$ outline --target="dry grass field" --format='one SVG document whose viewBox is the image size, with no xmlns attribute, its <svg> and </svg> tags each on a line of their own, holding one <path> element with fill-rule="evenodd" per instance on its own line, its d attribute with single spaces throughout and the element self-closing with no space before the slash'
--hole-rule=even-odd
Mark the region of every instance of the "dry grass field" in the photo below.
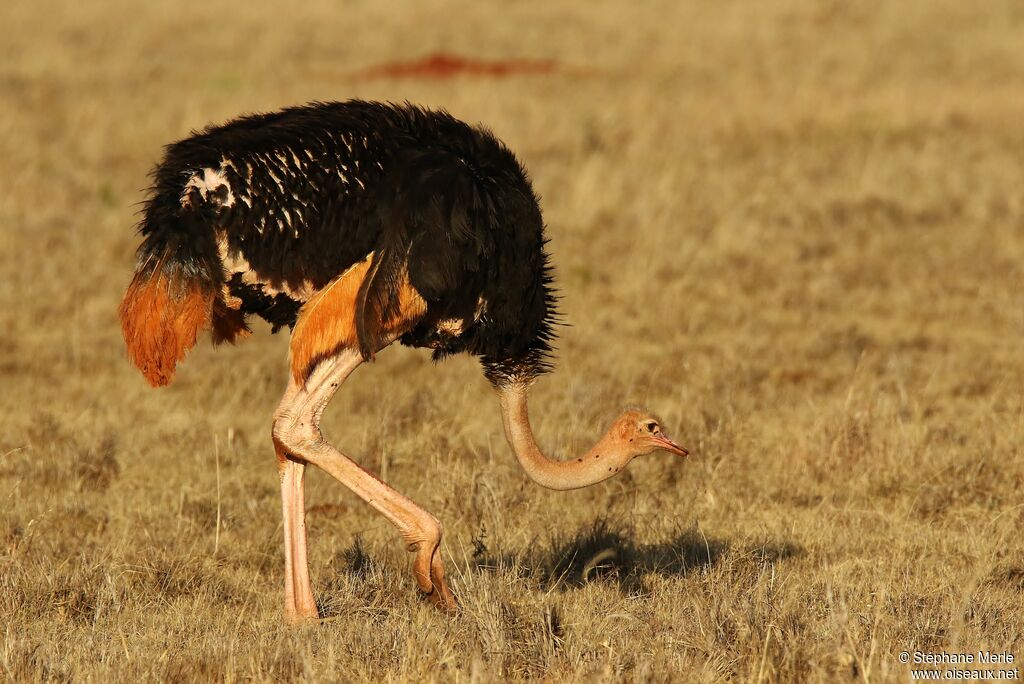
<svg viewBox="0 0 1024 684">
<path fill-rule="evenodd" d="M 907 681 L 899 651 L 1024 651 L 1024 7 L 1016 2 L 720 2 L 581 3 L 369 2 L 136 3 L 99 1 L 0 3 L 0 634 L 0 678 L 15 681 L 499 681 Z M 520 154 L 541 193 L 568 326 L 561 330 L 559 368 L 534 388 L 533 418 L 542 443 L 562 457 L 584 450 L 625 404 L 648 405 L 692 456 L 646 456 L 617 478 L 589 489 L 559 494 L 529 483 L 504 441 L 498 405 L 476 362 L 463 356 L 434 367 L 424 352 L 395 347 L 355 373 L 328 410 L 323 424 L 331 439 L 445 522 L 443 550 L 461 613 L 449 619 L 418 598 L 403 545 L 388 523 L 322 472 L 307 477 L 311 570 L 324 622 L 295 629 L 281 624 L 283 561 L 278 483 L 269 420 L 287 378 L 287 337 L 262 327 L 238 348 L 197 347 L 169 389 L 152 391 L 125 357 L 115 310 L 133 267 L 138 203 L 163 144 L 240 113 L 349 97 L 417 101 L 487 125 Z M 554 59 L 551 72 L 441 79 L 357 76 L 383 62 L 414 59 L 441 51 L 477 59 Z"/>
</svg>

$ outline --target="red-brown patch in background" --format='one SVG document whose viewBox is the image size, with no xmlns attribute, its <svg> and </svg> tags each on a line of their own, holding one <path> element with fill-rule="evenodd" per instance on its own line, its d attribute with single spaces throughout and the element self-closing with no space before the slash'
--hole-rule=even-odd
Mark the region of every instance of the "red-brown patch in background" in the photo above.
<svg viewBox="0 0 1024 684">
<path fill-rule="evenodd" d="M 174 281 L 159 271 L 155 274 L 137 274 L 128 288 L 119 309 L 121 325 L 129 356 L 152 386 L 157 387 L 168 384 L 173 378 L 177 364 L 195 344 L 199 330 L 206 327 L 210 321 L 213 296 Z"/>
<path fill-rule="evenodd" d="M 355 73 L 355 77 L 366 79 L 395 78 L 446 79 L 465 75 L 498 78 L 521 74 L 542 74 L 554 72 L 558 69 L 558 64 L 552 59 L 515 59 L 487 60 L 461 56 L 443 52 L 438 52 L 415 60 L 386 62 Z"/>
</svg>

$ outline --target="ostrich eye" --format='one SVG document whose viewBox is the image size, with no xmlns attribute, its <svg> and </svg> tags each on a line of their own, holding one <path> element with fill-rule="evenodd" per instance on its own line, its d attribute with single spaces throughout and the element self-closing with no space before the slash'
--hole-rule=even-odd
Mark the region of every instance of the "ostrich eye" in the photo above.
<svg viewBox="0 0 1024 684">
<path fill-rule="evenodd" d="M 645 424 L 646 430 L 651 433 L 655 433 L 658 429 L 658 425 L 655 421 L 650 421 Z"/>
</svg>

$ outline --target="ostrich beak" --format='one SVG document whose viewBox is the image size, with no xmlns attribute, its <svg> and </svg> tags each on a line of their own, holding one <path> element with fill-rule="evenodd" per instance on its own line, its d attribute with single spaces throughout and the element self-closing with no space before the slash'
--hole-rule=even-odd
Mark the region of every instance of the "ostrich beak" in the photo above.
<svg viewBox="0 0 1024 684">
<path fill-rule="evenodd" d="M 652 437 L 652 438 L 658 448 L 665 450 L 685 458 L 689 454 L 688 450 L 679 445 L 663 434 L 658 434 Z"/>
</svg>

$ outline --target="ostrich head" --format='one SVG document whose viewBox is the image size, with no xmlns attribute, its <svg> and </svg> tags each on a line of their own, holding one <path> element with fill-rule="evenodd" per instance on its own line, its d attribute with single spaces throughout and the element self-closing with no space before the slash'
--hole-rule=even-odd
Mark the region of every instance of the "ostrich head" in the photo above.
<svg viewBox="0 0 1024 684">
<path fill-rule="evenodd" d="M 639 409 L 627 409 L 615 422 L 606 435 L 607 439 L 632 458 L 652 453 L 657 450 L 663 450 L 684 457 L 690 453 L 671 439 L 664 431 L 659 418 Z"/>
<path fill-rule="evenodd" d="M 578 458 L 564 459 L 553 459 L 545 455 L 536 442 L 529 422 L 525 385 L 508 385 L 499 389 L 506 436 L 521 465 L 535 482 L 548 488 L 563 490 L 588 486 L 604 480 L 622 471 L 634 458 L 660 450 L 686 457 L 689 452 L 666 435 L 659 419 L 640 409 L 631 408 L 622 413 L 591 449 Z"/>
</svg>

